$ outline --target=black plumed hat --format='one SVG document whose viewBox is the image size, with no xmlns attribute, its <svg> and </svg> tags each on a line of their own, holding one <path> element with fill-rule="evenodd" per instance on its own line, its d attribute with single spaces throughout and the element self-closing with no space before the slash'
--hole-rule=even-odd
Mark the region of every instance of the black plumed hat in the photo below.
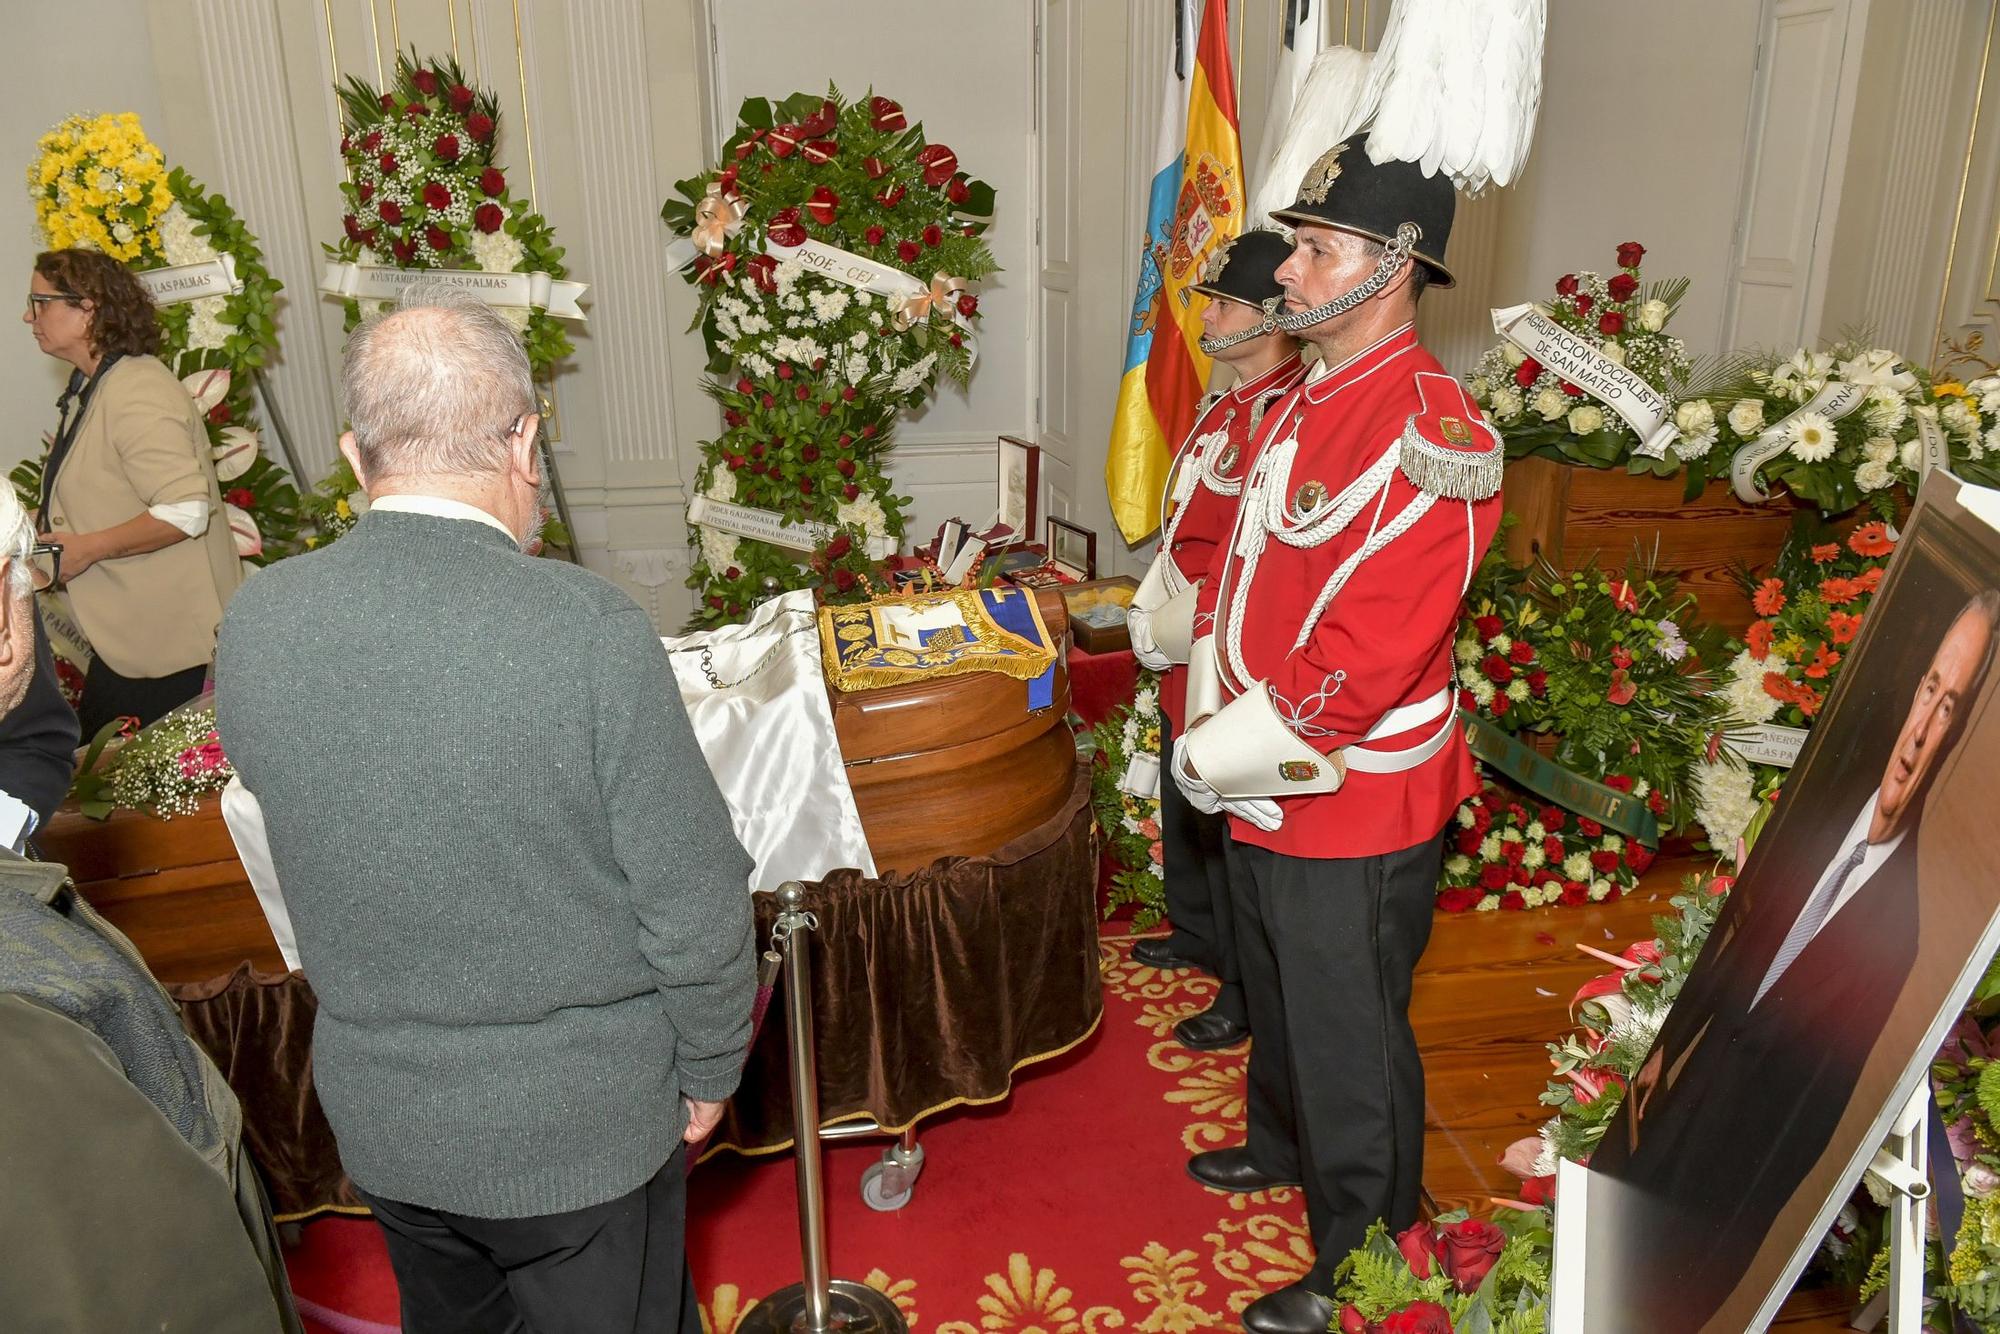
<svg viewBox="0 0 2000 1334">
<path fill-rule="evenodd" d="M 1199 283 L 1191 285 L 1190 290 L 1215 298 L 1234 301 L 1261 309 L 1267 300 L 1283 297 L 1283 290 L 1274 273 L 1291 253 L 1294 244 L 1275 229 L 1259 229 L 1247 232 L 1216 247 L 1210 256 Z"/>
<path fill-rule="evenodd" d="M 1418 164 L 1403 161 L 1371 162 L 1365 135 L 1357 135 L 1334 146 L 1307 169 L 1293 204 L 1270 215 L 1288 226 L 1323 225 L 1362 235 L 1387 245 L 1403 222 L 1415 223 L 1420 236 L 1411 253 L 1430 270 L 1432 286 L 1450 287 L 1455 280 L 1443 260 L 1455 210 L 1455 190 L 1451 179 L 1443 173 L 1427 176 Z"/>
</svg>

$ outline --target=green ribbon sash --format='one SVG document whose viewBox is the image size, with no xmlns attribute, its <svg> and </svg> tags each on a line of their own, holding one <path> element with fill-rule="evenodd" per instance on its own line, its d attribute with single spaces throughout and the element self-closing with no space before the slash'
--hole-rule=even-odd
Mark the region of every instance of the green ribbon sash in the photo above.
<svg viewBox="0 0 2000 1334">
<path fill-rule="evenodd" d="M 1650 848 L 1656 848 L 1661 838 L 1657 820 L 1642 800 L 1561 766 L 1474 712 L 1460 710 L 1465 739 L 1474 756 L 1519 785 L 1568 810 L 1591 819 Z"/>
</svg>

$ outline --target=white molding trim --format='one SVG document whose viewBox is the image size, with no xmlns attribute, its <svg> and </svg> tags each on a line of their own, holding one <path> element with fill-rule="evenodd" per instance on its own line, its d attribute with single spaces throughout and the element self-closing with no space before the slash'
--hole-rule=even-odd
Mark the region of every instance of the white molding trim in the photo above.
<svg viewBox="0 0 2000 1334">
<path fill-rule="evenodd" d="M 1905 0 L 1905 46 L 1896 85 L 1899 95 L 1887 170 L 1880 181 L 1874 229 L 1876 262 L 1870 266 L 1865 307 L 1875 319 L 1885 346 L 1905 348 L 1913 355 L 1932 338 L 1935 319 L 1929 238 L 1910 226 L 1910 219 L 1939 217 L 1952 162 L 1936 148 L 1953 140 L 1954 78 L 1969 13 L 1960 0 Z"/>
<path fill-rule="evenodd" d="M 340 413 L 331 370 L 337 357 L 328 344 L 317 291 L 321 250 L 310 226 L 290 96 L 285 80 L 285 59 L 274 0 L 193 0 L 205 85 L 215 128 L 220 176 L 207 184 L 225 194 L 263 249 L 268 269 L 284 286 L 277 315 L 282 335 L 278 360 L 263 373 L 270 398 L 284 418 L 303 467 L 314 475 L 293 479 L 303 491 L 333 464 Z M 285 458 L 269 422 L 267 454 L 282 465 Z"/>
<path fill-rule="evenodd" d="M 570 0 L 565 12 L 569 33 L 570 75 L 575 96 L 577 175 L 584 199 L 581 234 L 592 271 L 588 277 L 602 298 L 591 307 L 592 375 L 588 376 L 605 423 L 604 462 L 608 479 L 637 473 L 649 482 L 679 473 L 671 370 L 675 332 L 667 316 L 667 274 L 660 258 L 656 200 L 651 196 L 652 172 L 632 167 L 655 162 L 645 62 L 646 46 L 642 0 Z"/>
</svg>

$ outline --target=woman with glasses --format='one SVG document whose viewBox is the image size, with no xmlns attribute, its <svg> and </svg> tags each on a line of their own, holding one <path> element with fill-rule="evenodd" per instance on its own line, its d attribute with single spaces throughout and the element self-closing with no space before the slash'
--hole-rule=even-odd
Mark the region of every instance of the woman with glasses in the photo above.
<svg viewBox="0 0 2000 1334">
<path fill-rule="evenodd" d="M 111 719 L 129 715 L 148 723 L 201 692 L 224 607 L 242 579 L 205 430 L 189 393 L 155 354 L 161 336 L 150 296 L 124 265 L 97 252 L 69 249 L 38 255 L 23 316 L 42 351 L 74 368 L 58 405 L 60 421 L 45 470 L 37 516 L 39 540 L 49 551 L 37 556 L 37 579 L 59 580 L 93 652 L 78 713 L 86 740 Z"/>
</svg>

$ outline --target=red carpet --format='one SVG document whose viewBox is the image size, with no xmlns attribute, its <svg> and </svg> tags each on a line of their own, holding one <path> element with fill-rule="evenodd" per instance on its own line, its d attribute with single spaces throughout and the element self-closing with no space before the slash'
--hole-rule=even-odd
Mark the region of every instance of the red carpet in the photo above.
<svg viewBox="0 0 2000 1334">
<path fill-rule="evenodd" d="M 1131 963 L 1128 937 L 1105 937 L 1106 1015 L 1101 1029 L 1063 1057 L 1023 1070 L 1008 1101 L 989 1108 L 950 1111 L 918 1127 L 927 1162 L 910 1203 L 896 1213 L 877 1213 L 860 1202 L 859 1179 L 887 1141 L 866 1139 L 827 1147 L 829 1252 L 834 1276 L 865 1281 L 893 1296 L 914 1329 L 950 1334 L 1233 1328 L 1244 1304 L 1302 1274 L 1310 1258 L 1297 1190 L 1234 1198 L 1196 1186 L 1182 1170 L 1188 1152 L 1241 1142 L 1244 1049 L 1206 1054 L 1185 1051 L 1168 1034 L 1174 1020 L 1206 1005 L 1214 984 L 1203 975 L 1158 972 Z M 729 1334 L 755 1300 L 800 1278 L 793 1158 L 784 1153 L 753 1161 L 725 1154 L 698 1167 L 691 1178 L 690 1255 L 711 1332 Z M 298 1296 L 335 1315 L 306 1323 L 317 1334 L 374 1334 L 338 1318 L 395 1324 L 394 1287 L 376 1230 L 368 1220 L 329 1219 L 310 1224 L 288 1264 Z"/>
</svg>

